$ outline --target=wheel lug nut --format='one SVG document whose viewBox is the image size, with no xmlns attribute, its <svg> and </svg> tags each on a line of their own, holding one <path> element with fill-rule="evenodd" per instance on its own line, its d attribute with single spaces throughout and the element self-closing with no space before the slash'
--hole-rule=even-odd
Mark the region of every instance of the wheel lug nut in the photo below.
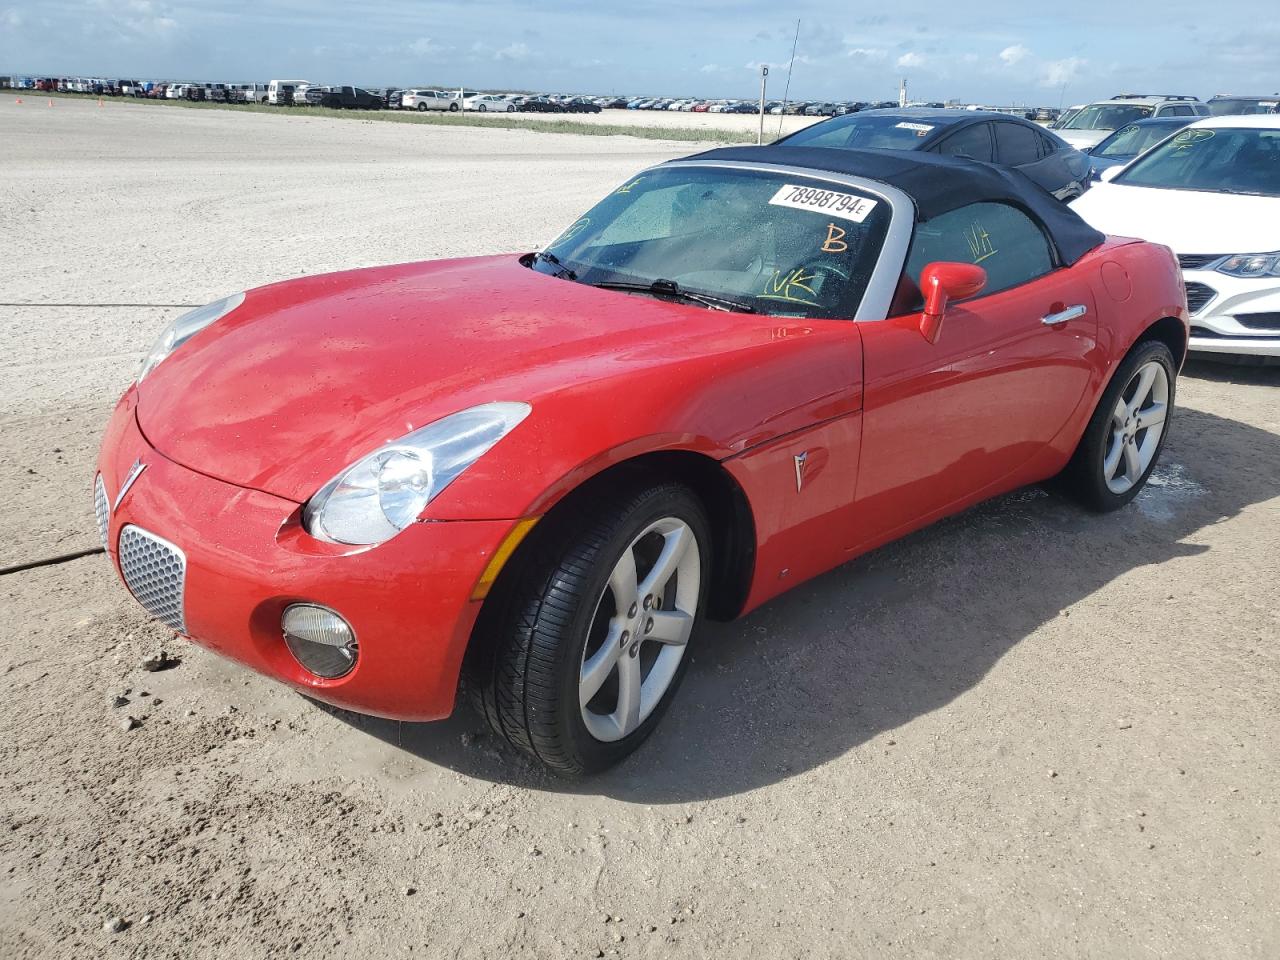
<svg viewBox="0 0 1280 960">
<path fill-rule="evenodd" d="M 643 603 L 644 609 L 647 610 L 651 609 L 653 605 L 653 599 L 652 595 L 648 595 L 644 598 Z"/>
<path fill-rule="evenodd" d="M 631 636 L 629 631 L 624 630 L 621 635 L 620 640 L 620 646 L 625 647 L 629 641 Z"/>
<path fill-rule="evenodd" d="M 629 618 L 633 618 L 637 615 L 638 611 L 637 604 L 633 602 L 630 606 L 627 615 Z"/>
<path fill-rule="evenodd" d="M 630 647 L 628 652 L 630 657 L 634 658 L 638 656 L 638 652 L 640 645 L 639 640 Z"/>
<path fill-rule="evenodd" d="M 655 622 L 653 617 L 649 617 L 645 624 L 644 630 L 646 634 L 651 633 L 654 627 Z"/>
</svg>

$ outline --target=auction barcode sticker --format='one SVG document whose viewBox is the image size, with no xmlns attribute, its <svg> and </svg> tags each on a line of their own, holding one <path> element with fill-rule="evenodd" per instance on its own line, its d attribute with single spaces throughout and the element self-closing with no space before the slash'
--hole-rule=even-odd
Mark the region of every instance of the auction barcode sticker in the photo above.
<svg viewBox="0 0 1280 960">
<path fill-rule="evenodd" d="M 851 194 L 790 184 L 786 184 L 770 199 L 769 204 L 822 213 L 862 223 L 877 204 L 876 200 Z"/>
</svg>

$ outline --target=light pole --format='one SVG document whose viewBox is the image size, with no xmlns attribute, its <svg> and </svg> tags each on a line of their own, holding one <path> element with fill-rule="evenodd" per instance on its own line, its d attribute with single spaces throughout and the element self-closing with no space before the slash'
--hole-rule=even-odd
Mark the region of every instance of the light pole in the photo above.
<svg viewBox="0 0 1280 960">
<path fill-rule="evenodd" d="M 759 127 L 757 139 L 757 145 L 763 144 L 763 133 L 765 113 L 765 101 L 767 78 L 770 68 L 766 65 L 761 65 L 761 88 L 759 106 Z"/>
</svg>

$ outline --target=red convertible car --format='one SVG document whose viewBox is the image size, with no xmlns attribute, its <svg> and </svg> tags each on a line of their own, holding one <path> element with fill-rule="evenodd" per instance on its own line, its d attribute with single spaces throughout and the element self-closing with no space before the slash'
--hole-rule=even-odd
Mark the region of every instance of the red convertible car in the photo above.
<svg viewBox="0 0 1280 960">
<path fill-rule="evenodd" d="M 498 733 L 557 773 L 600 771 L 635 749 L 659 721 L 684 673 L 701 618 L 732 618 L 857 555 L 1003 491 L 1046 480 L 1096 511 L 1120 508 L 1142 488 L 1162 449 L 1187 340 L 1187 309 L 1179 272 L 1166 247 L 1101 235 L 1018 174 L 963 159 L 886 152 L 764 147 L 720 149 L 647 169 L 618 187 L 539 253 L 407 264 L 291 280 L 230 297 L 177 319 L 155 345 L 107 426 L 94 489 L 105 550 L 131 593 L 157 619 L 206 647 L 337 707 L 416 722 L 449 716 L 461 687 Z"/>
</svg>

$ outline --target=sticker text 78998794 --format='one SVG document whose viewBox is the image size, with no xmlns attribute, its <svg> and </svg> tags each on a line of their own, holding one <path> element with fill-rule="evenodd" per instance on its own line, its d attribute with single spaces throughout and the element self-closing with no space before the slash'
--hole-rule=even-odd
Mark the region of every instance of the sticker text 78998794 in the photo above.
<svg viewBox="0 0 1280 960">
<path fill-rule="evenodd" d="M 877 204 L 876 200 L 856 195 L 817 188 L 786 184 L 770 199 L 769 204 L 822 213 L 826 215 L 839 217 L 860 223 L 864 221 Z"/>
</svg>

